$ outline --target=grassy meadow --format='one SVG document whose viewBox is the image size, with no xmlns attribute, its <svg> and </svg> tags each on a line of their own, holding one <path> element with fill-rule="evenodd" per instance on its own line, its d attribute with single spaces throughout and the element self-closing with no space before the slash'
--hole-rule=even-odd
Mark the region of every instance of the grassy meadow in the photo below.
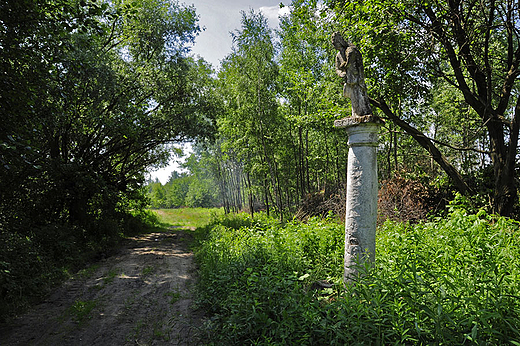
<svg viewBox="0 0 520 346">
<path fill-rule="evenodd" d="M 344 227 L 331 219 L 311 219 L 307 223 L 289 222 L 283 225 L 261 214 L 253 220 L 246 214 L 218 216 L 208 225 L 197 229 L 198 245 L 197 257 L 200 269 L 199 305 L 210 315 L 206 326 L 208 343 L 222 345 L 268 344 L 339 345 L 520 345 L 520 241 L 519 224 L 514 221 L 489 215 L 481 211 L 474 215 L 459 207 L 446 217 L 415 225 L 387 222 L 377 230 L 377 260 L 373 267 L 361 268 L 365 276 L 353 285 L 345 287 L 342 281 Z"/>
<path fill-rule="evenodd" d="M 160 223 L 172 226 L 191 228 L 195 228 L 203 226 L 209 223 L 211 219 L 224 214 L 223 208 L 178 208 L 176 209 L 158 209 L 152 210 L 158 217 Z"/>
</svg>

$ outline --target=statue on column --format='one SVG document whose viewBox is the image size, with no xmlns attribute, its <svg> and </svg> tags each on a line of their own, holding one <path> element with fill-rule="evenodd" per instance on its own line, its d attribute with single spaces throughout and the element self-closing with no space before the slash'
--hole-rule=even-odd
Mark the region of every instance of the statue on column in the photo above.
<svg viewBox="0 0 520 346">
<path fill-rule="evenodd" d="M 362 56 L 357 46 L 347 43 L 338 31 L 332 35 L 332 43 L 338 51 L 335 60 L 335 66 L 336 72 L 344 81 L 343 96 L 351 99 L 352 117 L 363 117 L 368 115 L 372 115 L 372 110 L 370 105 L 366 86 Z"/>
<path fill-rule="evenodd" d="M 340 33 L 336 32 L 332 36 L 332 43 L 338 51 L 335 60 L 335 66 L 336 72 L 344 81 L 343 95 L 351 100 L 352 116 L 333 121 L 336 128 L 345 128 L 348 138 L 348 152 L 345 225 L 344 280 L 347 284 L 356 280 L 363 273 L 359 271 L 359 265 L 366 262 L 370 263 L 375 261 L 378 183 L 377 174 L 377 158 L 378 132 L 383 121 L 373 114 L 366 88 L 362 56 L 358 48 L 344 40 Z"/>
</svg>

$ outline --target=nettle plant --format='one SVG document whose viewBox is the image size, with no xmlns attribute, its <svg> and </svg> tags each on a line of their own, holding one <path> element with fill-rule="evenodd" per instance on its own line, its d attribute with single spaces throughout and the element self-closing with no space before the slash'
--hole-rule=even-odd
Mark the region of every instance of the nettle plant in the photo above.
<svg viewBox="0 0 520 346">
<path fill-rule="evenodd" d="M 518 344 L 520 333 L 516 327 L 520 324 L 520 306 L 518 293 L 520 288 L 520 240 L 517 222 L 489 215 L 483 211 L 471 215 L 462 205 L 453 206 L 447 218 L 413 225 L 391 221 L 385 222 L 378 230 L 376 264 L 362 268 L 363 277 L 347 288 L 342 283 L 343 227 L 329 219 L 312 218 L 306 223 L 290 222 L 283 225 L 263 215 L 253 221 L 247 216 L 222 217 L 199 232 L 198 260 L 200 264 L 200 305 L 212 315 L 208 327 L 213 342 L 235 344 L 245 343 L 356 344 L 483 344 Z"/>
</svg>

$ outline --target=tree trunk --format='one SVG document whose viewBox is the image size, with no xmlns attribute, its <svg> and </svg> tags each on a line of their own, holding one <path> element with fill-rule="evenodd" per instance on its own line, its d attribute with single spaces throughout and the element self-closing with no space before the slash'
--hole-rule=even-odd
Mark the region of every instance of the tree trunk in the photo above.
<svg viewBox="0 0 520 346">
<path fill-rule="evenodd" d="M 304 166 L 305 168 L 304 159 L 304 150 L 302 132 L 302 127 L 300 126 L 298 127 L 299 137 L 299 169 L 301 188 L 301 199 L 303 200 L 305 197 L 306 192 L 305 185 L 305 171 Z"/>
<path fill-rule="evenodd" d="M 336 170 L 337 178 L 336 187 L 337 187 L 341 186 L 343 182 L 342 179 L 341 175 L 340 158 L 340 154 L 339 147 L 337 142 L 335 142 L 336 156 Z"/>
<path fill-rule="evenodd" d="M 248 172 L 246 173 L 247 179 L 248 188 L 249 196 L 249 207 L 252 220 L 254 217 L 254 208 L 252 190 L 250 177 L 250 173 Z"/>
<path fill-rule="evenodd" d="M 512 214 L 515 204 L 518 203 L 518 194 L 515 179 L 515 168 L 518 144 L 520 124 L 520 95 L 516 104 L 514 116 L 510 125 L 510 141 L 507 149 L 503 144 L 503 126 L 502 122 L 488 125 L 492 146 L 492 159 L 494 167 L 495 180 L 494 182 L 493 211 L 499 215 L 508 216 Z M 492 133 L 490 127 L 494 128 Z"/>
<path fill-rule="evenodd" d="M 268 187 L 267 176 L 264 180 L 264 195 L 265 201 L 266 211 L 268 218 L 270 215 L 270 209 L 269 204 L 268 191 Z"/>
<path fill-rule="evenodd" d="M 282 207 L 279 192 L 278 176 L 277 175 L 276 162 L 271 161 L 268 150 L 266 141 L 265 140 L 265 135 L 262 121 L 259 121 L 260 127 L 260 131 L 262 147 L 263 148 L 264 160 L 267 164 L 269 170 L 269 174 L 271 179 L 271 182 L 275 199 L 275 204 L 279 211 L 281 218 L 282 212 Z"/>
<path fill-rule="evenodd" d="M 220 192 L 224 207 L 225 214 L 229 214 L 229 204 L 226 191 L 226 185 L 222 171 L 221 164 L 221 156 L 220 156 L 216 159 L 218 160 L 217 165 L 217 178 L 219 185 Z"/>
<path fill-rule="evenodd" d="M 309 144 L 308 137 L 309 131 L 310 130 L 306 129 L 305 142 L 305 155 L 306 173 L 306 177 L 307 191 L 310 192 L 311 192 L 310 178 L 309 165 L 309 159 L 308 161 L 309 155 Z"/>
</svg>

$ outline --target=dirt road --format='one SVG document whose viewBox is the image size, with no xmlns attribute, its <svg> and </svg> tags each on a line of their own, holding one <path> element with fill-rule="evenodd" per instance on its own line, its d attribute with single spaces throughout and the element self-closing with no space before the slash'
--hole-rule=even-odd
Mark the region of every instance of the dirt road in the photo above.
<svg viewBox="0 0 520 346">
<path fill-rule="evenodd" d="M 116 254 L 91 266 L 59 288 L 42 303 L 0 330 L 0 345 L 194 345 L 199 343 L 198 333 L 202 317 L 193 307 L 193 300 L 195 267 L 193 255 L 188 249 L 186 240 L 190 236 L 189 231 L 172 228 L 165 232 L 148 234 L 125 240 Z"/>
</svg>

